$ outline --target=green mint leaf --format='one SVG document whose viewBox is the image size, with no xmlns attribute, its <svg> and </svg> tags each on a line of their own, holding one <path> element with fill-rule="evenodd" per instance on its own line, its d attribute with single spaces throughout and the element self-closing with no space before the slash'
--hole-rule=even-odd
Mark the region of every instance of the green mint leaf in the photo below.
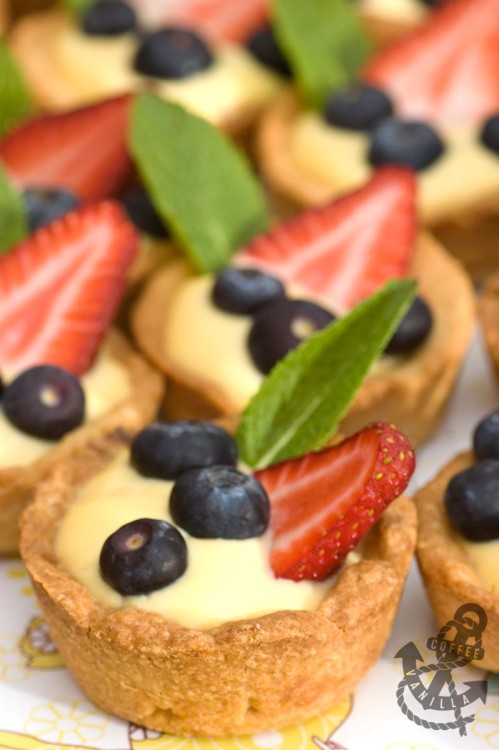
<svg viewBox="0 0 499 750">
<path fill-rule="evenodd" d="M 236 436 L 242 460 L 251 467 L 258 469 L 323 448 L 334 432 L 375 360 L 379 357 L 415 294 L 416 282 L 406 279 L 390 281 L 383 288 L 351 310 L 348 315 L 335 321 L 306 340 L 277 364 L 263 382 L 258 392 L 252 399 L 243 413 Z"/>
<path fill-rule="evenodd" d="M 142 94 L 135 100 L 132 113 L 130 140 L 132 154 L 156 208 L 198 271 L 205 272 L 216 271 L 223 267 L 237 249 L 268 228 L 269 215 L 263 191 L 243 154 L 220 132 L 206 121 L 188 112 L 177 104 L 162 100 L 149 94 Z"/>
<path fill-rule="evenodd" d="M 0 138 L 20 121 L 28 117 L 35 109 L 18 67 L 12 57 L 5 41 L 0 38 Z"/>
<path fill-rule="evenodd" d="M 346 85 L 354 79 L 370 53 L 371 45 L 359 18 L 355 3 L 350 0 L 273 0 L 273 13 L 275 33 L 291 65 L 299 87 L 308 104 L 315 107 L 321 107 L 329 93 Z"/>
<path fill-rule="evenodd" d="M 20 194 L 12 187 L 2 166 L 0 164 L 0 255 L 11 249 L 12 246 L 24 238 L 28 233 L 25 208 Z"/>
<path fill-rule="evenodd" d="M 89 7 L 95 4 L 95 0 L 63 0 L 64 7 L 72 13 L 76 15 L 80 15 L 84 13 Z"/>
</svg>

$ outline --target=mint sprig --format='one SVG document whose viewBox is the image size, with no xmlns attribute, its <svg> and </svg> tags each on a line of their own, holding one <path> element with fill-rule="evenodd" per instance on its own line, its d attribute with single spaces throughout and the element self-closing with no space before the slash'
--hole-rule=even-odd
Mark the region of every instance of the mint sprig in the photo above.
<svg viewBox="0 0 499 750">
<path fill-rule="evenodd" d="M 0 137 L 13 128 L 16 124 L 29 116 L 35 108 L 21 74 L 4 40 L 0 38 Z"/>
<path fill-rule="evenodd" d="M 95 4 L 96 0 L 63 0 L 63 6 L 72 13 L 76 15 L 81 15 L 90 7 Z"/>
<path fill-rule="evenodd" d="M 359 18 L 358 10 L 352 0 L 273 0 L 273 25 L 277 38 L 289 61 L 298 85 L 308 104 L 314 107 L 321 107 L 329 93 L 346 85 L 355 78 L 371 51 L 371 45 Z"/>
<path fill-rule="evenodd" d="M 235 251 L 269 226 L 269 214 L 262 188 L 243 154 L 220 132 L 206 121 L 190 113 L 177 104 L 165 101 L 148 94 L 142 94 L 134 102 L 131 121 L 130 146 L 136 163 L 156 208 L 198 271 L 205 272 L 216 271 L 225 265 Z"/>
<path fill-rule="evenodd" d="M 0 163 L 0 254 L 10 250 L 12 246 L 24 238 L 28 233 L 25 208 L 20 194 L 11 184 L 8 179 L 4 169 Z"/>
<path fill-rule="evenodd" d="M 383 288 L 351 310 L 348 315 L 335 321 L 305 341 L 278 363 L 264 380 L 259 390 L 249 403 L 242 416 L 236 436 L 242 460 L 251 467 L 258 469 L 323 448 L 334 433 L 341 418 L 346 412 L 362 382 L 388 342 L 415 294 L 416 282 L 406 279 L 388 282 Z"/>
</svg>

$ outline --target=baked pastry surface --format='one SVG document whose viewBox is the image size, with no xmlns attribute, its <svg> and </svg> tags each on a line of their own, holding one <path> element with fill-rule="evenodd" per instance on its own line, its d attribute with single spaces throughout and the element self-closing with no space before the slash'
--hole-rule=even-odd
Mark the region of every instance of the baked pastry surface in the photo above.
<svg viewBox="0 0 499 750">
<path fill-rule="evenodd" d="M 129 397 L 114 407 L 103 416 L 87 423 L 69 433 L 37 460 L 25 466 L 5 467 L 0 468 L 0 554 L 13 555 L 18 554 L 19 530 L 19 521 L 22 511 L 31 500 L 37 487 L 56 466 L 72 457 L 77 460 L 80 453 L 90 446 L 114 435 L 123 440 L 129 439 L 155 416 L 163 394 L 164 385 L 162 376 L 139 355 L 118 331 L 110 331 L 109 337 L 110 353 L 126 366 L 131 385 L 131 392 Z"/>
<path fill-rule="evenodd" d="M 405 357 L 399 357 L 394 364 L 370 375 L 360 390 L 341 427 L 345 434 L 356 431 L 368 422 L 381 419 L 393 423 L 408 435 L 413 443 L 420 443 L 434 431 L 440 419 L 469 343 L 474 322 L 474 295 L 468 276 L 458 263 L 428 234 L 419 238 L 411 272 L 419 282 L 419 291 L 433 311 L 434 322 L 431 334 L 419 350 Z M 167 395 L 167 411 L 174 418 L 208 418 L 219 416 L 238 418 L 238 408 L 231 398 L 207 373 L 187 371 L 175 358 L 175 351 L 166 351 L 164 331 L 168 323 L 169 305 L 174 299 L 175 291 L 191 273 L 187 264 L 180 262 L 167 266 L 150 281 L 132 313 L 132 328 L 139 348 L 171 379 Z"/>
<path fill-rule="evenodd" d="M 487 626 L 483 634 L 483 647 L 485 654 L 478 666 L 495 672 L 499 671 L 499 597 L 485 587 L 464 549 L 459 536 L 453 529 L 446 514 L 444 503 L 445 490 L 450 479 L 456 474 L 470 467 L 475 461 L 472 452 L 466 452 L 457 456 L 441 470 L 431 482 L 417 492 L 414 497 L 418 515 L 418 531 L 417 558 L 427 593 L 440 627 L 453 619 L 456 609 L 462 605 L 471 602 L 478 604 L 485 610 L 488 618 Z"/>
<path fill-rule="evenodd" d="M 281 611 L 253 619 L 232 621 L 207 630 L 186 629 L 160 614 L 132 607 L 109 609 L 97 603 L 87 589 L 68 575 L 58 564 L 54 546 L 59 522 L 85 482 L 98 473 L 123 446 L 123 433 L 113 432 L 86 445 L 77 459 L 69 456 L 40 488 L 35 500 L 23 517 L 21 550 L 50 629 L 52 637 L 77 683 L 100 708 L 141 725 L 164 732 L 217 736 L 257 732 L 298 722 L 324 711 L 350 693 L 380 654 L 389 634 L 413 554 L 416 533 L 415 510 L 411 501 L 402 496 L 392 503 L 366 539 L 361 561 L 341 570 L 317 611 Z"/>
<path fill-rule="evenodd" d="M 495 375 L 497 382 L 499 382 L 499 273 L 496 273 L 489 277 L 483 287 L 481 295 L 479 299 L 478 308 L 483 335 L 484 340 Z"/>
</svg>

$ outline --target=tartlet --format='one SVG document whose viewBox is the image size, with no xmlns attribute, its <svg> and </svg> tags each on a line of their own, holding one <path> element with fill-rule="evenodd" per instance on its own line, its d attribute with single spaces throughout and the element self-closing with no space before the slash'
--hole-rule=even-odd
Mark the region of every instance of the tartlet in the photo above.
<svg viewBox="0 0 499 750">
<path fill-rule="evenodd" d="M 478 666 L 495 672 L 499 671 L 499 596 L 486 588 L 465 550 L 459 535 L 451 526 L 444 505 L 444 495 L 449 480 L 458 473 L 472 466 L 475 460 L 471 451 L 458 455 L 443 468 L 431 482 L 417 492 L 414 497 L 418 515 L 418 530 L 417 559 L 427 593 L 439 625 L 442 626 L 453 619 L 456 609 L 466 603 L 472 602 L 480 606 L 485 610 L 488 620 L 483 635 L 484 658 L 478 662 Z"/>
<path fill-rule="evenodd" d="M 413 261 L 412 274 L 418 281 L 421 294 L 427 301 L 434 314 L 433 329 L 427 341 L 411 355 L 401 358 L 390 368 L 384 368 L 368 376 L 341 426 L 346 435 L 368 422 L 382 418 L 395 424 L 408 434 L 414 443 L 420 443 L 432 433 L 440 419 L 468 346 L 474 322 L 474 295 L 468 276 L 457 262 L 429 235 L 420 235 Z M 157 272 L 146 286 L 132 313 L 132 329 L 140 349 L 169 377 L 166 407 L 171 418 L 208 418 L 220 416 L 237 420 L 240 408 L 210 375 L 208 367 L 202 372 L 189 371 L 175 359 L 175 352 L 165 348 L 165 335 L 175 294 L 192 274 L 186 262 L 176 262 Z M 195 335 L 204 336 L 199 329 Z"/>
<path fill-rule="evenodd" d="M 162 378 L 132 347 L 120 332 L 113 330 L 109 332 L 107 345 L 109 355 L 125 367 L 130 383 L 130 392 L 129 396 L 109 410 L 106 414 L 88 422 L 70 432 L 61 440 L 55 444 L 48 444 L 47 451 L 35 461 L 27 465 L 11 467 L 0 467 L 0 554 L 13 555 L 18 554 L 19 530 L 19 520 L 23 510 L 33 497 L 38 486 L 54 468 L 67 459 L 73 458 L 77 461 L 81 452 L 96 443 L 114 435 L 122 439 L 129 439 L 155 416 L 164 391 L 164 383 Z"/>
<path fill-rule="evenodd" d="M 87 446 L 77 458 L 66 459 L 39 489 L 35 500 L 23 517 L 21 550 L 55 642 L 77 683 L 99 707 L 141 725 L 165 732 L 218 736 L 256 732 L 288 725 L 324 711 L 352 690 L 381 652 L 391 627 L 415 545 L 415 513 L 412 503 L 402 495 L 391 504 L 365 539 L 361 561 L 342 569 L 316 611 L 281 611 L 251 619 L 233 621 L 205 630 L 182 627 L 160 614 L 131 607 L 116 609 L 99 605 L 87 589 L 60 568 L 55 551 L 55 539 L 59 523 L 80 489 L 91 477 L 96 476 L 123 447 L 123 435 L 114 433 Z"/>
<path fill-rule="evenodd" d="M 137 47 L 137 39 L 130 33 L 112 37 L 85 38 L 77 29 L 74 19 L 58 8 L 24 17 L 15 26 L 9 36 L 10 47 L 39 106 L 46 110 L 63 110 L 128 91 L 154 91 L 161 95 L 161 89 L 166 87 L 164 95 L 178 101 L 209 120 L 229 134 L 236 135 L 244 132 L 274 96 L 282 85 L 281 79 L 235 45 L 226 45 L 219 48 L 219 60 L 207 70 L 178 81 L 142 76 L 131 69 L 131 60 Z M 221 79 L 210 79 L 211 71 L 215 66 Z M 94 58 L 102 60 L 99 65 L 86 63 Z M 65 60 L 64 42 L 69 56 L 66 65 Z M 189 85 L 194 86 L 194 93 L 189 95 Z M 106 66 L 111 68 L 103 77 Z M 71 72 L 76 67 L 78 74 Z"/>
</svg>

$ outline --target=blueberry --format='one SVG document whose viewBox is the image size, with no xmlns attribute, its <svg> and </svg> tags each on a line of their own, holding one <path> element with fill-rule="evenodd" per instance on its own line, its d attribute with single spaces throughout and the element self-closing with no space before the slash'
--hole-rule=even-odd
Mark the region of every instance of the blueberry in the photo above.
<svg viewBox="0 0 499 750">
<path fill-rule="evenodd" d="M 221 271 L 216 277 L 212 293 L 212 301 L 219 308 L 236 314 L 251 314 L 258 308 L 265 304 L 285 296 L 284 286 L 277 278 L 257 269 L 229 267 Z"/>
<path fill-rule="evenodd" d="M 393 105 L 389 98 L 382 90 L 364 83 L 359 83 L 336 92 L 327 99 L 324 110 L 324 117 L 329 124 L 342 128 L 356 131 L 369 130 L 381 120 L 391 115 L 393 111 Z"/>
<path fill-rule="evenodd" d="M 139 230 L 151 236 L 161 238 L 169 236 L 169 232 L 155 208 L 146 190 L 141 186 L 136 186 L 119 199 L 125 209 L 129 218 Z"/>
<path fill-rule="evenodd" d="M 400 322 L 394 334 L 385 349 L 385 353 L 390 354 L 402 354 L 411 352 L 422 343 L 426 340 L 431 330 L 433 322 L 433 317 L 429 307 L 421 297 L 415 297 L 407 312 Z"/>
<path fill-rule="evenodd" d="M 83 14 L 81 18 L 81 27 L 84 33 L 93 36 L 116 36 L 130 31 L 134 31 L 137 27 L 137 20 L 135 12 L 127 3 L 120 0 L 101 0 L 88 8 Z"/>
<path fill-rule="evenodd" d="M 172 422 L 157 422 L 142 430 L 134 439 L 131 449 L 131 462 L 142 475 L 165 479 L 174 479 L 187 470 L 218 464 L 235 465 L 238 457 L 237 445 L 233 437 L 221 427 L 210 422 L 200 421 L 179 420 Z"/>
<path fill-rule="evenodd" d="M 270 509 L 268 497 L 263 487 L 254 477 L 242 473 L 230 466 L 212 466 L 186 471 L 176 480 L 171 493 L 169 510 L 173 520 L 193 537 L 204 538 L 244 539 L 259 536 L 264 533 L 269 523 Z"/>
<path fill-rule="evenodd" d="M 475 455 L 477 459 L 492 459 L 499 460 L 499 411 L 495 411 L 488 415 L 478 423 L 473 433 L 473 447 Z"/>
<path fill-rule="evenodd" d="M 453 477 L 448 485 L 445 496 L 445 505 L 450 522 L 457 531 L 467 539 L 474 541 L 485 541 L 499 538 L 499 461 L 491 459 L 485 459 L 477 463 Z"/>
<path fill-rule="evenodd" d="M 246 47 L 258 61 L 286 78 L 290 78 L 292 74 L 290 66 L 278 42 L 271 26 L 267 24 L 255 30 L 252 34 L 246 41 Z"/>
<path fill-rule="evenodd" d="M 41 227 L 63 216 L 69 212 L 77 208 L 81 202 L 79 198 L 73 193 L 66 189 L 57 187 L 30 187 L 23 190 L 22 197 L 24 204 L 28 226 L 32 233 Z"/>
<path fill-rule="evenodd" d="M 208 68 L 213 62 L 213 55 L 200 37 L 189 29 L 170 26 L 145 35 L 135 57 L 134 66 L 135 70 L 142 74 L 167 79 L 182 79 Z"/>
<path fill-rule="evenodd" d="M 440 157 L 444 150 L 443 142 L 435 131 L 425 123 L 417 121 L 404 121 L 394 117 L 389 117 L 381 121 L 374 129 L 368 156 L 370 163 L 374 166 L 380 166 L 386 164 L 398 164 L 406 166 L 418 171 L 428 167 Z"/>
<path fill-rule="evenodd" d="M 114 589 L 124 596 L 145 594 L 165 587 L 182 576 L 187 567 L 187 547 L 184 538 L 176 528 L 165 521 L 154 519 L 142 518 L 126 524 L 109 536 L 103 544 L 99 560 L 101 577 Z"/>
<path fill-rule="evenodd" d="M 260 371 L 267 374 L 279 360 L 311 335 L 334 320 L 335 316 L 324 308 L 310 301 L 284 298 L 264 306 L 257 313 L 249 334 L 248 343 L 250 354 L 255 364 Z"/>
<path fill-rule="evenodd" d="M 488 148 L 497 154 L 499 154 L 499 114 L 491 116 L 485 123 L 480 134 L 480 141 Z"/>
<path fill-rule="evenodd" d="M 84 418 L 85 399 L 83 390 L 78 379 L 66 370 L 52 365 L 40 365 L 25 371 L 6 387 L 2 400 L 4 412 L 9 421 L 23 432 L 33 436 L 49 440 L 56 440 L 81 424 Z"/>
</svg>

